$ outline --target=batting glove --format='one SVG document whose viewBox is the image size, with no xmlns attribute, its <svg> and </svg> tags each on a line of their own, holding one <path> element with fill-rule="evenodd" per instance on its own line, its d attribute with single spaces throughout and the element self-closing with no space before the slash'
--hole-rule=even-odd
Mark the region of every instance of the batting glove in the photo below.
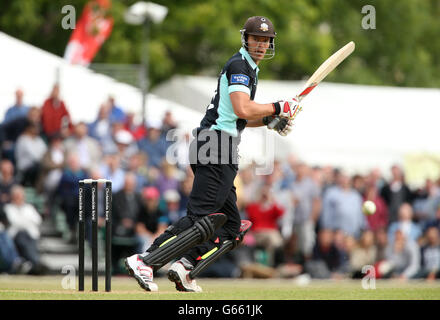
<svg viewBox="0 0 440 320">
<path fill-rule="evenodd" d="M 288 119 L 286 118 L 282 118 L 279 116 L 268 116 L 263 118 L 263 124 L 264 124 L 269 128 L 267 129 L 272 129 L 279 133 L 282 137 L 287 135 L 292 131 L 293 127 L 293 120 Z"/>
<path fill-rule="evenodd" d="M 293 119 L 296 113 L 299 109 L 299 104 L 297 100 L 293 98 L 292 100 L 283 100 L 275 102 L 272 104 L 274 108 L 274 115 L 278 115 L 283 118 Z"/>
</svg>

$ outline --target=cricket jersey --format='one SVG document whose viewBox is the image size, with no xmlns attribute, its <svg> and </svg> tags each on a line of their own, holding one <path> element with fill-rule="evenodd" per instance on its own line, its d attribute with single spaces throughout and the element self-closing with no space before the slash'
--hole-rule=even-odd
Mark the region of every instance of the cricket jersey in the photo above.
<svg viewBox="0 0 440 320">
<path fill-rule="evenodd" d="M 200 127 L 202 129 L 218 130 L 223 131 L 229 134 L 233 137 L 238 137 L 247 124 L 247 120 L 238 118 L 233 109 L 229 94 L 237 91 L 246 92 L 252 101 L 255 95 L 258 81 L 258 75 L 259 69 L 247 51 L 243 47 L 238 52 L 227 61 L 220 74 L 215 94 L 208 107 L 205 115 L 201 122 Z"/>
</svg>

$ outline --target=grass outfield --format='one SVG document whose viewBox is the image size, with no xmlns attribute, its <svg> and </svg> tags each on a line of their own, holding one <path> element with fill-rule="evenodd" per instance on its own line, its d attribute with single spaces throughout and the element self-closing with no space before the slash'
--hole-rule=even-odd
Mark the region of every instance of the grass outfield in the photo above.
<svg viewBox="0 0 440 320">
<path fill-rule="evenodd" d="M 400 281 L 376 280 L 376 289 L 364 290 L 360 280 L 320 281 L 314 280 L 307 285 L 298 285 L 292 280 L 223 279 L 199 279 L 197 283 L 203 287 L 204 293 L 184 293 L 175 291 L 174 284 L 164 278 L 157 278 L 157 283 L 159 287 L 159 292 L 144 292 L 133 278 L 125 277 L 112 277 L 112 292 L 104 293 L 104 277 L 99 278 L 100 292 L 91 292 L 91 278 L 85 278 L 86 291 L 80 293 L 71 289 L 63 289 L 62 284 L 63 276 L 49 276 L 41 277 L 0 275 L 0 300 L 40 300 L 44 299 L 55 300 L 96 300 L 101 299 L 136 300 L 239 300 L 343 300 L 347 299 L 354 300 L 440 300 L 440 281 L 429 283 L 420 281 L 398 282 Z"/>
</svg>

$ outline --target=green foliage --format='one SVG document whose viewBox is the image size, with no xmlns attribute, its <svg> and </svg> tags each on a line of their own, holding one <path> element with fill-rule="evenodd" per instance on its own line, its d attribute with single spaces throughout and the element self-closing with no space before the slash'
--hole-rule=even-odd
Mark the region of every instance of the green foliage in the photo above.
<svg viewBox="0 0 440 320">
<path fill-rule="evenodd" d="M 297 80 L 309 77 L 323 61 L 340 47 L 351 40 L 356 41 L 356 49 L 352 56 L 328 77 L 330 81 L 365 84 L 428 87 L 440 87 L 440 0 L 398 0 L 251 0 L 184 0 L 174 1 L 156 0 L 169 8 L 169 13 L 162 24 L 150 26 L 149 52 L 151 85 L 155 85 L 175 74 L 190 74 L 217 75 L 225 61 L 240 48 L 240 30 L 248 17 L 254 15 L 265 15 L 271 19 L 277 31 L 275 59 L 262 63 L 260 78 L 267 79 Z M 0 30 L 41 48 L 62 56 L 72 31 L 61 29 L 61 8 L 68 4 L 76 7 L 76 18 L 78 19 L 87 0 L 16 0 L 0 2 Z M 124 11 L 137 0 L 113 1 L 111 12 L 114 19 L 114 27 L 112 33 L 95 58 L 94 62 L 109 63 L 141 63 L 141 48 L 145 39 L 142 27 L 129 25 L 123 20 Z M 373 5 L 376 11 L 376 29 L 363 29 L 361 23 L 366 14 L 361 12 L 364 5 Z"/>
</svg>

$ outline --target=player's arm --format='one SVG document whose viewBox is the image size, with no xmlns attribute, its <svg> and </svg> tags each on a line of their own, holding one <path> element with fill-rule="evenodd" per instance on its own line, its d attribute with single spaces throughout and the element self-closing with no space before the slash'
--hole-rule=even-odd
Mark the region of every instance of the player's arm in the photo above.
<svg viewBox="0 0 440 320">
<path fill-rule="evenodd" d="M 253 80 L 244 61 L 239 60 L 232 63 L 228 66 L 225 75 L 228 82 L 228 92 L 235 115 L 240 119 L 251 120 L 260 120 L 266 116 L 277 115 L 289 118 L 293 115 L 293 101 L 284 101 L 262 104 L 257 103 L 250 98 L 251 94 Z M 259 123 L 254 123 L 255 125 Z"/>
<path fill-rule="evenodd" d="M 250 127 L 258 127 L 265 126 L 264 122 L 263 124 L 263 119 L 260 119 L 256 120 L 248 120 L 247 125 L 245 126 Z"/>
<path fill-rule="evenodd" d="M 260 121 L 262 126 L 262 118 L 266 116 L 274 115 L 276 111 L 275 107 L 272 103 L 264 104 L 259 104 L 252 100 L 250 100 L 250 96 L 246 93 L 241 91 L 237 91 L 230 93 L 230 97 L 234 112 L 239 118 L 247 120 L 256 120 Z"/>
</svg>

